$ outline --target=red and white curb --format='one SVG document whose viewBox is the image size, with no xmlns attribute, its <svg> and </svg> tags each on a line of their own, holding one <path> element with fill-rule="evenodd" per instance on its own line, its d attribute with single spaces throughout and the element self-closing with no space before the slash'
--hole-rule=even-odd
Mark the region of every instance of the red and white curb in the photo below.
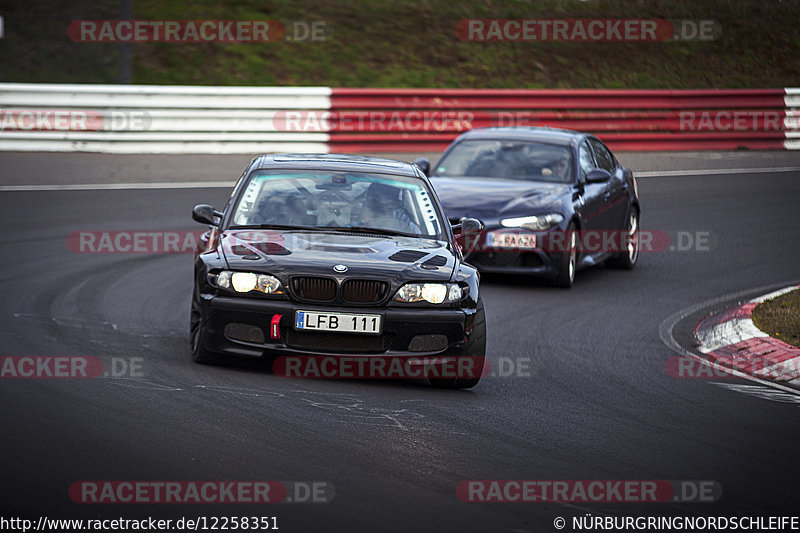
<svg viewBox="0 0 800 533">
<path fill-rule="evenodd" d="M 756 327 L 751 318 L 754 308 L 761 303 L 796 289 L 800 286 L 787 287 L 751 300 L 734 308 L 704 318 L 695 328 L 695 335 L 699 343 L 697 350 L 706 355 L 708 361 L 758 378 L 781 382 L 787 385 L 800 388 L 800 348 L 794 346 L 770 336 Z"/>
</svg>

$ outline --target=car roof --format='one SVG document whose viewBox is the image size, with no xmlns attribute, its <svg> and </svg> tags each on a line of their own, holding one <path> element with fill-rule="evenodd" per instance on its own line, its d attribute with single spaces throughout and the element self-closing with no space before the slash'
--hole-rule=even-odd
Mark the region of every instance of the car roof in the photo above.
<svg viewBox="0 0 800 533">
<path fill-rule="evenodd" d="M 516 126 L 510 126 L 508 127 L 491 127 L 475 128 L 466 132 L 458 137 L 458 141 L 467 140 L 476 140 L 483 139 L 490 140 L 495 139 L 537 141 L 552 144 L 567 146 L 574 142 L 578 141 L 589 134 L 575 131 L 554 128 L 540 127 Z"/>
<path fill-rule="evenodd" d="M 417 169 L 416 165 L 410 163 L 389 159 L 348 154 L 315 154 L 288 153 L 284 154 L 267 154 L 256 157 L 252 169 L 264 169 L 277 167 L 284 168 L 311 169 L 360 172 L 367 172 L 388 173 L 409 176 L 421 177 L 421 173 Z"/>
</svg>

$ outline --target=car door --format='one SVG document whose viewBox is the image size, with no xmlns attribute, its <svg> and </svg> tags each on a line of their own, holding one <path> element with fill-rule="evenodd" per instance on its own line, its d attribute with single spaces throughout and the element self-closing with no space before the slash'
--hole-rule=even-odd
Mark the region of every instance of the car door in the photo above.
<svg viewBox="0 0 800 533">
<path fill-rule="evenodd" d="M 586 253 L 594 255 L 598 250 L 596 233 L 606 229 L 606 201 L 607 183 L 586 183 L 585 178 L 590 171 L 598 167 L 592 150 L 586 138 L 579 145 L 578 149 L 579 169 L 579 179 L 582 184 L 583 192 L 580 196 L 576 209 L 580 214 L 582 229 L 582 240 Z"/>
<path fill-rule="evenodd" d="M 628 204 L 628 193 L 623 171 L 610 151 L 599 139 L 591 137 L 589 141 L 594 151 L 595 158 L 599 168 L 606 170 L 611 174 L 611 178 L 608 182 L 605 196 L 607 213 L 604 218 L 607 222 L 606 230 L 624 230 Z"/>
</svg>

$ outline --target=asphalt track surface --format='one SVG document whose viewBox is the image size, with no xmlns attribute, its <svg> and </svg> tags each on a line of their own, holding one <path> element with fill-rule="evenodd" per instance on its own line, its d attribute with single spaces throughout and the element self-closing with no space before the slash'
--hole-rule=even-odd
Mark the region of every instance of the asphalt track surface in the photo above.
<svg viewBox="0 0 800 533">
<path fill-rule="evenodd" d="M 690 346 L 690 326 L 708 311 L 739 301 L 759 287 L 778 287 L 800 279 L 800 234 L 797 224 L 800 172 L 785 172 L 639 179 L 643 229 L 709 233 L 709 249 L 642 254 L 634 272 L 595 268 L 577 273 L 575 286 L 567 292 L 527 278 L 484 277 L 481 290 L 487 312 L 489 361 L 528 361 L 530 376 L 489 376 L 471 391 L 445 391 L 410 382 L 281 379 L 259 360 L 218 367 L 190 363 L 187 332 L 192 263 L 191 254 L 83 254 L 70 252 L 65 240 L 72 231 L 197 229 L 188 216 L 194 203 L 225 204 L 226 188 L 1 192 L 3 266 L 0 281 L 0 345 L 4 356 L 89 355 L 101 358 L 141 358 L 141 377 L 128 379 L 0 379 L 1 516 L 84 518 L 215 516 L 278 516 L 281 531 L 552 531 L 555 517 L 677 514 L 696 516 L 749 514 L 759 516 L 797 514 L 800 474 L 797 451 L 800 404 L 791 394 L 773 394 L 746 381 L 673 379 L 664 368 L 675 353 L 663 340 L 666 325 L 679 345 Z M 331 503 L 252 505 L 148 504 L 117 505 L 77 504 L 69 500 L 68 487 L 78 480 L 249 480 L 326 481 L 336 489 Z M 723 494 L 716 503 L 490 503 L 465 503 L 456 498 L 456 484 L 469 479 L 612 479 L 715 480 Z M 128 157 L 120 164 L 131 177 L 146 166 L 154 181 L 169 181 L 172 174 L 203 175 L 209 170 L 185 157 L 171 170 L 169 158 L 161 157 L 162 170 L 153 169 L 147 157 Z M 82 165 L 59 166 L 51 153 L 52 182 L 87 183 L 86 174 L 100 174 L 109 156 L 82 156 Z M 20 168 L 42 165 L 38 154 L 0 154 L 3 183 L 25 183 Z M 709 305 L 682 316 L 681 311 L 706 300 Z"/>
</svg>

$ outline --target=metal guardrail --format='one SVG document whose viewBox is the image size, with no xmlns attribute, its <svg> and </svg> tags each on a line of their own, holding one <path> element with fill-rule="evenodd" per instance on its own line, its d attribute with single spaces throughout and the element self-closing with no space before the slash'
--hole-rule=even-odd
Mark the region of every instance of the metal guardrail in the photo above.
<svg viewBox="0 0 800 533">
<path fill-rule="evenodd" d="M 0 151 L 75 151 L 125 153 L 250 153 L 284 151 L 317 152 L 373 152 L 440 151 L 457 135 L 473 127 L 524 125 L 593 131 L 616 150 L 800 149 L 800 89 L 712 90 L 631 90 L 335 89 L 324 87 L 229 87 L 35 84 L 0 84 Z"/>
<path fill-rule="evenodd" d="M 294 110 L 322 112 L 330 108 L 331 89 L 323 87 L 212 87 L 188 86 L 28 84 L 0 84 L 0 151 L 69 151 L 123 153 L 200 153 L 327 152 L 329 135 L 321 131 L 295 132 L 276 129 L 273 120 L 276 114 Z"/>
</svg>

